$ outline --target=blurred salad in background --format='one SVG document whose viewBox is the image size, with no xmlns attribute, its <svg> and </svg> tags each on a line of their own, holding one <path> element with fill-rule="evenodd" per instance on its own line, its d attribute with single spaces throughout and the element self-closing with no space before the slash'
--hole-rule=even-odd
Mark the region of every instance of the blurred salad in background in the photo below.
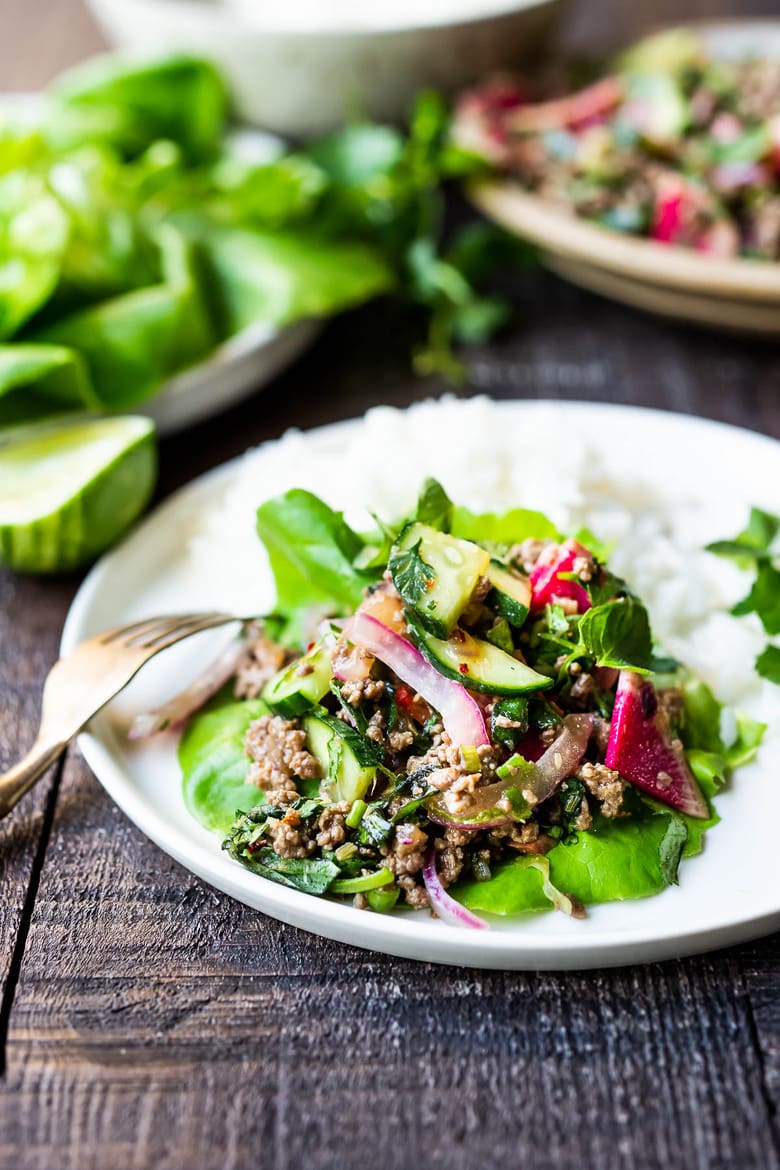
<svg viewBox="0 0 780 1170">
<path fill-rule="evenodd" d="M 96 554 L 93 540 L 72 541 L 66 556 L 53 524 L 45 555 L 37 555 L 22 527 L 42 518 L 15 504 L 21 494 L 47 501 L 53 476 L 61 498 L 63 489 L 58 433 L 51 420 L 71 413 L 131 412 L 159 391 L 171 374 L 202 361 L 222 342 L 256 321 L 280 328 L 306 317 L 326 317 L 386 293 L 424 307 L 428 326 L 415 357 L 419 371 L 459 375 L 452 342 L 482 340 L 507 317 L 506 305 L 474 290 L 490 266 L 523 248 L 482 225 L 467 227 L 442 248 L 441 184 L 485 165 L 450 141 L 448 108 L 435 93 L 418 98 L 408 131 L 362 122 L 294 151 L 252 131 L 231 128 L 229 95 L 218 72 L 206 61 L 179 56 L 139 66 L 108 55 L 66 74 L 34 106 L 9 100 L 0 112 L 0 533 L 0 559 L 29 570 L 69 567 Z M 152 490 L 148 475 L 103 547 L 142 509 Z M 61 439 L 70 452 L 74 433 L 69 422 Z M 45 423 L 43 449 L 33 427 Z M 13 552 L 24 545 L 23 561 Z"/>
<path fill-rule="evenodd" d="M 525 87 L 508 80 L 494 81 L 464 96 L 459 105 L 454 128 L 455 140 L 531 190 L 572 212 L 614 230 L 723 257 L 741 256 L 770 261 L 780 259 L 780 61 L 757 55 L 735 60 L 716 59 L 695 30 L 677 28 L 651 36 L 620 56 L 612 72 L 581 90 L 543 102 L 530 102 Z"/>
</svg>

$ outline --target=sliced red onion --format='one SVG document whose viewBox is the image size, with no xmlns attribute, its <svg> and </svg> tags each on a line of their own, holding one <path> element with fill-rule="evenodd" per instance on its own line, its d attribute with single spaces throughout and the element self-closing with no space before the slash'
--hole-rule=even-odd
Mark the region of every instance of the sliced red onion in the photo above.
<svg viewBox="0 0 780 1170">
<path fill-rule="evenodd" d="M 369 614 L 359 610 L 352 619 L 349 635 L 354 642 L 366 648 L 425 699 L 431 706 L 441 714 L 444 726 L 453 744 L 457 746 L 475 746 L 486 745 L 490 742 L 479 706 L 465 688 L 439 674 L 436 670 L 409 641 Z"/>
<path fill-rule="evenodd" d="M 426 890 L 432 907 L 440 918 L 448 924 L 483 930 L 490 929 L 489 924 L 483 919 L 468 910 L 448 894 L 442 884 L 436 868 L 435 849 L 430 849 L 427 853 L 423 870 L 423 878 Z"/>
<path fill-rule="evenodd" d="M 204 705 L 235 674 L 248 652 L 248 643 L 240 638 L 230 643 L 218 658 L 184 690 L 163 705 L 151 711 L 135 716 L 127 737 L 132 740 L 140 740 L 166 730 L 179 728 L 187 719 Z"/>
<path fill-rule="evenodd" d="M 592 729 L 593 718 L 591 714 L 567 715 L 563 721 L 563 730 L 553 743 L 535 763 L 534 772 L 529 775 L 523 774 L 523 789 L 532 792 L 539 802 L 547 799 L 568 776 L 570 776 L 579 763 L 586 750 Z"/>
</svg>

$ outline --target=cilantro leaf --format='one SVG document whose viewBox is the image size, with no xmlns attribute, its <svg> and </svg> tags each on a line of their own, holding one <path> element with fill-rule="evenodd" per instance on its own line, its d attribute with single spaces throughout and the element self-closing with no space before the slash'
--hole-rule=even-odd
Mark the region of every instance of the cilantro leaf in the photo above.
<svg viewBox="0 0 780 1170">
<path fill-rule="evenodd" d="M 397 590 L 406 603 L 414 607 L 430 589 L 436 580 L 435 570 L 420 556 L 421 538 L 409 550 L 401 550 L 390 560 L 388 567 Z"/>
<path fill-rule="evenodd" d="M 652 661 L 652 642 L 648 615 L 644 606 L 633 597 L 623 599 L 592 607 L 583 614 L 579 622 L 579 638 L 585 652 L 594 658 L 600 666 L 645 671 L 650 669 Z"/>
</svg>

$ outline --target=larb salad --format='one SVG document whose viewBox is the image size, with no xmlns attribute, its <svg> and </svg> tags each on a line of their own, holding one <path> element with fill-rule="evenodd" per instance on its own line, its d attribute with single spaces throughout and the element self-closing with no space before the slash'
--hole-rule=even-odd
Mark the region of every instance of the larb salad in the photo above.
<svg viewBox="0 0 780 1170">
<path fill-rule="evenodd" d="M 694 31 L 678 28 L 643 41 L 618 60 L 615 71 L 575 93 L 542 102 L 528 102 L 525 88 L 507 80 L 490 83 L 462 98 L 455 123 L 456 141 L 481 155 L 530 190 L 573 213 L 620 232 L 638 235 L 724 257 L 743 256 L 772 261 L 780 259 L 780 61 L 758 55 L 740 60 L 718 60 Z"/>
<path fill-rule="evenodd" d="M 134 736 L 186 723 L 179 749 L 186 805 L 202 824 L 220 834 L 231 857 L 258 875 L 311 894 L 350 898 L 357 907 L 386 912 L 405 903 L 466 927 L 487 928 L 483 915 L 551 908 L 581 918 L 586 904 L 646 896 L 676 882 L 681 859 L 701 851 L 704 831 L 717 821 L 711 801 L 732 770 L 754 758 L 764 727 L 737 713 L 735 738 L 723 742 L 720 706 L 708 688 L 655 646 L 646 609 L 630 587 L 607 567 L 607 551 L 586 531 L 566 537 L 541 513 L 524 510 L 478 515 L 452 503 L 438 481 L 427 480 L 412 516 L 362 536 L 317 496 L 296 488 L 261 505 L 256 521 L 278 586 L 277 611 L 248 629 L 192 688 L 161 709 L 137 720 Z"/>
</svg>

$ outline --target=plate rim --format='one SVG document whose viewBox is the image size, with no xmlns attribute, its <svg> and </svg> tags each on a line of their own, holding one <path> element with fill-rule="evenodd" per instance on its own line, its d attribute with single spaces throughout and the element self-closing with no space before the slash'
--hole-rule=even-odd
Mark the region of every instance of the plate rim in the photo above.
<svg viewBox="0 0 780 1170">
<path fill-rule="evenodd" d="M 155 844 L 200 879 L 249 906 L 282 921 L 347 944 L 415 960 L 501 969 L 582 970 L 661 960 L 707 951 L 765 935 L 780 927 L 780 903 L 729 923 L 708 923 L 692 931 L 688 926 L 670 926 L 661 936 L 650 935 L 639 926 L 619 932 L 589 929 L 584 933 L 529 938 L 518 928 L 474 933 L 439 922 L 432 931 L 428 919 L 412 919 L 409 913 L 369 916 L 344 903 L 316 898 L 258 878 L 213 850 L 213 837 L 193 821 L 192 837 L 164 820 L 111 754 L 101 735 L 99 715 L 92 730 L 82 733 L 77 742 L 83 756 L 101 786 L 130 820 Z M 244 457 L 239 455 L 190 481 L 169 496 L 113 550 L 100 559 L 88 574 L 73 599 L 63 629 L 60 652 L 67 653 L 78 643 L 93 601 L 115 556 L 131 541 L 175 511 L 190 494 L 210 491 L 222 481 L 226 487 Z M 674 425 L 712 430 L 724 436 L 733 433 L 771 448 L 780 448 L 780 440 L 751 429 L 663 409 L 576 400 L 490 400 L 507 410 L 540 410 L 561 407 L 589 414 L 608 414 L 642 418 L 650 414 Z M 309 429 L 308 434 L 325 435 L 359 425 L 359 417 Z M 532 921 L 518 915 L 518 923 Z"/>
</svg>

